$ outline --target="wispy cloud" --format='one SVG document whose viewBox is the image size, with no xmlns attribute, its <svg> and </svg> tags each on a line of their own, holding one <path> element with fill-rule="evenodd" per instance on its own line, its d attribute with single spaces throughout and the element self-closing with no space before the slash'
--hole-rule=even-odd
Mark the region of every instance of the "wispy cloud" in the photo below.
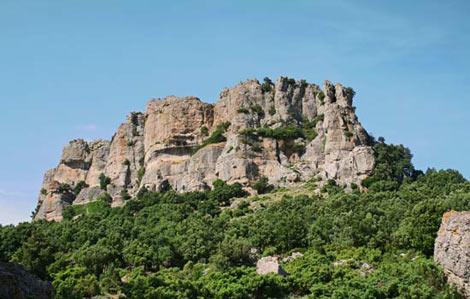
<svg viewBox="0 0 470 299">
<path fill-rule="evenodd" d="M 97 125 L 95 124 L 86 124 L 84 125 L 80 125 L 76 127 L 78 130 L 85 131 L 96 131 L 97 127 Z"/>
</svg>

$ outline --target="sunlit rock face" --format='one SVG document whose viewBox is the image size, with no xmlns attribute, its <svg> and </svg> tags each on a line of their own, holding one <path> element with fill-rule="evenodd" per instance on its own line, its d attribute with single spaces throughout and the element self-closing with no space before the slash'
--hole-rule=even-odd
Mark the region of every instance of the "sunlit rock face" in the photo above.
<svg viewBox="0 0 470 299">
<path fill-rule="evenodd" d="M 239 182 L 248 190 L 260 177 L 267 176 L 272 185 L 287 186 L 316 176 L 324 181 L 334 179 L 339 184 L 349 188 L 352 183 L 359 185 L 373 171 L 375 160 L 369 136 L 358 120 L 352 105 L 354 93 L 351 89 L 325 81 L 321 88 L 317 85 L 281 77 L 276 82 L 249 80 L 222 91 L 217 102 L 213 105 L 201 102 L 197 97 L 178 98 L 173 96 L 150 100 L 144 113 L 131 113 L 110 141 L 103 140 L 93 141 L 75 140 L 65 147 L 59 165 L 45 174 L 36 219 L 44 218 L 58 220 L 65 206 L 96 200 L 100 183 L 100 174 L 110 180 L 104 189 L 112 197 L 112 206 L 119 206 L 143 188 L 158 191 L 163 184 L 169 183 L 175 191 L 182 192 L 210 188 L 216 179 L 221 179 L 230 183 Z M 49 194 L 49 185 L 55 182 L 68 184 L 72 190 L 82 181 L 87 184 L 78 195 L 72 193 L 72 199 Z M 213 142 L 204 141 L 221 132 L 224 137 Z"/>
<path fill-rule="evenodd" d="M 435 241 L 434 256 L 434 261 L 442 267 L 450 283 L 457 286 L 467 298 L 470 298 L 470 212 L 461 212 L 451 211 L 443 214 L 442 222 Z"/>
</svg>

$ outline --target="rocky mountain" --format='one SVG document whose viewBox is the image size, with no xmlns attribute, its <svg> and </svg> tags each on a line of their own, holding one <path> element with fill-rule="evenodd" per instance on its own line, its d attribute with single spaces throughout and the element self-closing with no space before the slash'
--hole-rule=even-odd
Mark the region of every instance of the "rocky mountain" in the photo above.
<svg viewBox="0 0 470 299">
<path fill-rule="evenodd" d="M 462 212 L 451 211 L 444 214 L 439 232 L 435 242 L 434 257 L 435 262 L 442 267 L 447 277 L 449 282 L 457 286 L 465 296 L 465 298 L 470 298 L 470 212 L 466 211 Z"/>
<path fill-rule="evenodd" d="M 89 142 L 79 139 L 70 142 L 64 149 L 58 166 L 46 172 L 39 197 L 38 208 L 35 219 L 61 220 L 64 209 L 69 206 L 84 204 L 104 197 L 111 201 L 113 206 L 119 206 L 142 189 L 159 190 L 171 187 L 178 192 L 208 189 L 217 178 L 231 183 L 240 182 L 249 192 L 255 182 L 262 177 L 268 177 L 270 183 L 279 186 L 286 186 L 316 177 L 320 185 L 330 179 L 347 188 L 359 184 L 373 171 L 375 160 L 370 137 L 357 119 L 353 104 L 354 90 L 325 81 L 322 88 L 314 84 L 281 77 L 275 83 L 266 78 L 261 84 L 258 80 L 249 80 L 222 91 L 215 105 L 202 102 L 195 97 L 152 99 L 147 105 L 145 113 L 131 113 L 117 131 L 111 140 L 98 140 Z"/>
</svg>

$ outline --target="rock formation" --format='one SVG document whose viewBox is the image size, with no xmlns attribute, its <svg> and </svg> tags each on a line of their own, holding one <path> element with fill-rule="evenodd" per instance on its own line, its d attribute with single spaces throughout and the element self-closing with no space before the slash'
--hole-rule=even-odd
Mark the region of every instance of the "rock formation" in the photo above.
<svg viewBox="0 0 470 299">
<path fill-rule="evenodd" d="M 31 274 L 21 265 L 14 263 L 6 263 L 0 262 L 0 298 L 11 299 L 21 299 L 32 298 L 45 299 L 52 298 L 52 287 L 50 283 L 39 280 L 38 278 Z"/>
<path fill-rule="evenodd" d="M 258 260 L 256 268 L 257 268 L 257 274 L 263 275 L 266 274 L 276 274 L 284 276 L 286 276 L 289 274 L 281 267 L 280 262 L 280 258 L 276 256 L 267 256 Z"/>
<path fill-rule="evenodd" d="M 447 277 L 449 282 L 457 286 L 467 298 L 470 298 L 470 212 L 461 212 L 451 211 L 444 214 L 440 228 L 435 242 L 434 255 L 434 261 L 442 267 Z"/>
<path fill-rule="evenodd" d="M 374 165 L 374 155 L 369 136 L 357 119 L 352 102 L 354 93 L 352 89 L 325 81 L 322 89 L 317 85 L 281 77 L 274 83 L 267 79 L 262 84 L 256 80 L 249 80 L 222 91 L 216 105 L 204 103 L 195 97 L 154 99 L 149 102 L 145 113 L 131 113 L 110 141 L 102 140 L 87 142 L 83 140 L 75 140 L 65 147 L 59 165 L 55 168 L 46 172 L 39 200 L 39 209 L 35 219 L 46 218 L 60 221 L 63 209 L 68 205 L 83 204 L 101 195 L 100 187 L 112 197 L 112 206 L 118 206 L 141 189 L 158 190 L 169 183 L 177 192 L 208 189 L 217 178 L 231 183 L 240 182 L 248 189 L 261 177 L 266 176 L 271 184 L 285 186 L 314 177 L 320 177 L 324 180 L 333 179 L 339 184 L 348 187 L 353 183 L 358 184 L 372 172 Z M 66 190 L 67 185 L 79 194 Z M 77 190 L 79 184 L 86 187 Z"/>
</svg>

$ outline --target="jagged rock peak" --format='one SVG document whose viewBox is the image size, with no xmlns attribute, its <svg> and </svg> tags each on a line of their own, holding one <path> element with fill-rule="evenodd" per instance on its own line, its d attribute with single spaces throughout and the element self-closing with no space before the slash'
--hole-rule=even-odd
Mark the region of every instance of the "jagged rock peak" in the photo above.
<svg viewBox="0 0 470 299">
<path fill-rule="evenodd" d="M 109 193 L 113 206 L 118 206 L 141 189 L 157 190 L 169 184 L 178 192 L 210 188 L 214 180 L 221 179 L 230 183 L 239 182 L 248 189 L 260 178 L 266 176 L 273 185 L 285 186 L 314 177 L 320 177 L 324 180 L 332 179 L 347 187 L 353 183 L 359 185 L 373 170 L 375 160 L 369 136 L 357 119 L 353 102 L 354 90 L 325 80 L 323 87 L 300 80 L 296 80 L 280 77 L 274 82 L 266 78 L 261 82 L 257 80 L 248 80 L 233 87 L 224 89 L 214 105 L 202 102 L 196 97 L 179 98 L 174 96 L 149 100 L 145 113 L 132 112 L 110 141 L 101 140 L 88 142 L 81 140 L 75 140 L 65 147 L 59 165 L 45 174 L 36 219 L 43 218 L 60 220 L 62 211 L 68 205 L 84 204 L 102 195 L 98 190 Z M 65 192 L 49 194 L 49 186 L 55 181 L 69 186 L 75 199 L 70 200 L 67 188 L 60 188 Z"/>
</svg>

